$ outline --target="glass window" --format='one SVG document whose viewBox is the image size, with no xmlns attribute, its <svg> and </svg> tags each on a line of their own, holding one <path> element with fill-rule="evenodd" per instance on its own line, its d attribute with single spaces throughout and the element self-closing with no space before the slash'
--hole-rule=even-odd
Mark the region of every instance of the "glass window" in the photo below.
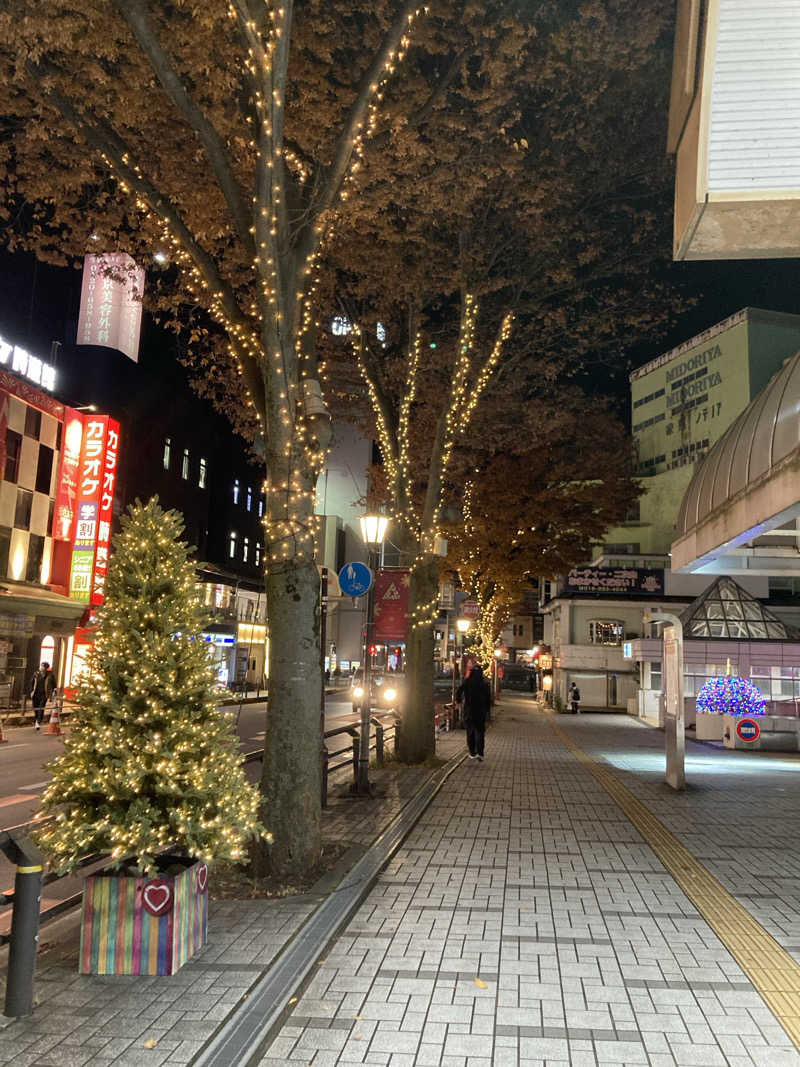
<svg viewBox="0 0 800 1067">
<path fill-rule="evenodd" d="M 15 528 L 29 530 L 33 496 L 32 492 L 22 489 L 18 489 L 17 493 L 14 524 Z"/>
<path fill-rule="evenodd" d="M 41 412 L 37 409 L 30 406 L 26 407 L 25 424 L 24 432 L 26 436 L 32 437 L 38 440 L 41 432 Z"/>
<path fill-rule="evenodd" d="M 233 486 L 233 500 L 234 504 L 238 504 L 239 500 L 240 486 L 238 479 L 235 479 Z"/>
<path fill-rule="evenodd" d="M 260 566 L 261 560 L 262 547 L 260 543 L 256 541 L 255 550 L 255 557 L 254 562 L 256 567 Z"/>
<path fill-rule="evenodd" d="M 229 539 L 229 558 L 234 559 L 236 554 L 236 546 L 237 536 L 236 532 L 231 531 Z"/>
<path fill-rule="evenodd" d="M 624 633 L 624 628 L 621 622 L 613 620 L 603 620 L 591 620 L 588 625 L 589 629 L 589 643 L 594 644 L 612 646 L 618 646 L 622 644 Z"/>
<path fill-rule="evenodd" d="M 163 452 L 163 468 L 168 471 L 170 469 L 171 451 L 171 440 L 168 436 L 165 440 Z"/>
<path fill-rule="evenodd" d="M 39 448 L 35 486 L 36 491 L 50 495 L 50 490 L 54 454 L 53 449 L 40 443 Z"/>
<path fill-rule="evenodd" d="M 243 561 L 248 563 L 249 547 L 249 538 L 245 537 L 243 540 Z"/>
<path fill-rule="evenodd" d="M 198 484 L 200 488 L 206 488 L 207 480 L 207 462 L 205 458 L 201 457 L 199 463 L 199 477 Z"/>
<path fill-rule="evenodd" d="M 258 512 L 258 516 L 261 517 L 263 516 L 264 508 L 264 499 L 263 495 L 259 497 Z"/>
<path fill-rule="evenodd" d="M 662 661 L 651 661 L 650 666 L 650 690 L 662 690 Z"/>
<path fill-rule="evenodd" d="M 182 461 L 182 468 L 181 472 L 183 480 L 188 480 L 189 476 L 189 471 L 190 457 L 188 449 L 184 447 Z"/>
<path fill-rule="evenodd" d="M 9 429 L 6 432 L 6 447 L 5 480 L 14 483 L 18 482 L 22 445 L 22 436 L 18 433 Z"/>
<path fill-rule="evenodd" d="M 0 526 L 0 578 L 4 578 L 8 576 L 8 565 L 9 561 L 11 537 L 12 531 L 10 527 L 4 526 Z"/>
<path fill-rule="evenodd" d="M 246 496 L 246 507 L 249 512 L 252 507 L 252 491 L 250 487 L 247 487 Z"/>
<path fill-rule="evenodd" d="M 32 534 L 29 537 L 28 555 L 26 571 L 25 577 L 27 581 L 34 582 L 39 582 L 41 577 L 41 571 L 45 542 L 45 537 Z"/>
</svg>

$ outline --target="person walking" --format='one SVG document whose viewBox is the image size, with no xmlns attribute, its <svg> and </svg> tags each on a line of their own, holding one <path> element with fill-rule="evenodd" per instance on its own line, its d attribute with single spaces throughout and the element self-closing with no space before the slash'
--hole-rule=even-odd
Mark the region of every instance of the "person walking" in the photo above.
<svg viewBox="0 0 800 1067">
<path fill-rule="evenodd" d="M 464 714 L 470 758 L 484 761 L 484 741 L 486 721 L 490 711 L 491 697 L 488 684 L 479 665 L 474 665 L 460 686 L 457 693 L 457 699 L 464 701 Z"/>
<path fill-rule="evenodd" d="M 45 706 L 56 689 L 56 682 L 55 677 L 48 662 L 42 662 L 39 669 L 35 674 L 32 681 L 30 695 L 34 710 L 34 729 L 39 730 L 44 717 Z"/>
<path fill-rule="evenodd" d="M 572 681 L 569 692 L 569 696 L 571 711 L 574 714 L 579 714 L 580 692 L 575 682 Z"/>
</svg>

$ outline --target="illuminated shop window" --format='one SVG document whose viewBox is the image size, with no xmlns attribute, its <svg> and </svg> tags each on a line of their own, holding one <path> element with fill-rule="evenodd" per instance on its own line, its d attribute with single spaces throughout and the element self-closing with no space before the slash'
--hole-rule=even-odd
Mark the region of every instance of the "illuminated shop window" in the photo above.
<svg viewBox="0 0 800 1067">
<path fill-rule="evenodd" d="M 237 533 L 232 531 L 229 538 L 229 558 L 234 559 L 236 555 Z"/>
<path fill-rule="evenodd" d="M 190 459 L 189 450 L 185 448 L 183 451 L 182 466 L 182 478 L 187 481 L 189 477 L 189 471 Z"/>
<path fill-rule="evenodd" d="M 612 646 L 618 646 L 622 644 L 624 633 L 624 627 L 621 622 L 614 620 L 605 620 L 599 619 L 590 621 L 588 625 L 589 631 L 589 644 Z"/>
<path fill-rule="evenodd" d="M 239 480 L 235 479 L 233 486 L 233 500 L 234 504 L 238 504 L 239 500 L 240 488 Z"/>
<path fill-rule="evenodd" d="M 248 511 L 251 511 L 252 505 L 252 491 L 250 487 L 247 487 L 246 496 L 246 507 Z"/>
<path fill-rule="evenodd" d="M 243 561 L 246 562 L 248 561 L 249 549 L 249 538 L 245 537 L 243 540 Z"/>
<path fill-rule="evenodd" d="M 168 471 L 170 469 L 171 451 L 171 440 L 168 436 L 165 440 L 163 454 L 163 468 Z"/>
<path fill-rule="evenodd" d="M 207 462 L 205 458 L 201 457 L 199 463 L 199 475 L 198 484 L 200 488 L 205 488 L 207 483 Z"/>
</svg>

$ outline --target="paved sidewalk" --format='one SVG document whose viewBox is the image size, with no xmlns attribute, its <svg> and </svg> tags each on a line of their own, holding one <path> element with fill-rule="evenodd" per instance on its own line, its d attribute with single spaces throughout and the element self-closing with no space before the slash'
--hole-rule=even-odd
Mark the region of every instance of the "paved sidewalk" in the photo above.
<svg viewBox="0 0 800 1067">
<path fill-rule="evenodd" d="M 486 763 L 467 762 L 452 776 L 400 850 L 341 937 L 337 939 L 284 1026 L 261 1060 L 261 1067 L 363 1063 L 404 1067 L 467 1067 L 614 1064 L 696 1067 L 800 1064 L 800 1056 L 759 993 L 611 796 L 551 728 L 554 721 L 522 697 L 506 696 L 504 717 L 488 737 Z M 762 861 L 757 842 L 759 805 L 782 825 L 783 869 L 793 878 L 798 856 L 794 825 L 770 791 L 718 753 L 706 754 L 707 767 L 691 769 L 697 785 L 681 798 L 659 785 L 656 748 L 664 739 L 635 722 L 588 715 L 576 721 L 559 716 L 557 726 L 626 767 L 626 783 L 692 844 L 721 877 Z M 737 853 L 736 824 L 741 813 L 753 824 L 743 835 L 744 854 Z M 776 768 L 769 772 L 785 789 L 787 773 Z"/>
<path fill-rule="evenodd" d="M 210 901 L 208 947 L 172 977 L 82 976 L 77 973 L 78 925 L 55 941 L 49 925 L 41 928 L 42 949 L 37 964 L 35 1013 L 0 1030 L 0 1065 L 11 1067 L 156 1067 L 190 1063 L 223 1021 L 227 1019 L 269 968 L 270 963 L 323 899 L 313 893 L 277 899 L 238 901 Z M 331 779 L 328 808 L 323 814 L 324 839 L 342 842 L 360 854 L 402 809 L 432 772 L 390 763 L 382 770 L 372 769 L 370 776 L 383 795 L 376 799 L 343 797 L 348 772 L 344 770 Z M 445 760 L 464 749 L 464 732 L 441 735 L 436 753 Z"/>
</svg>

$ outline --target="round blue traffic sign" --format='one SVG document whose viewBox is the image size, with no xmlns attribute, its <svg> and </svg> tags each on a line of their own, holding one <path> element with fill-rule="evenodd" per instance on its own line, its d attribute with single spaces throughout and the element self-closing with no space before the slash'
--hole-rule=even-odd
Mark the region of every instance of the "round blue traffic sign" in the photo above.
<svg viewBox="0 0 800 1067">
<path fill-rule="evenodd" d="M 338 577 L 340 588 L 345 595 L 356 597 L 365 594 L 370 589 L 373 579 L 372 571 L 364 564 L 356 561 L 345 564 L 339 572 Z"/>
<path fill-rule="evenodd" d="M 742 741 L 750 743 L 757 741 L 760 736 L 760 727 L 758 723 L 754 718 L 748 717 L 738 719 L 736 727 L 736 732 L 738 736 Z"/>
</svg>

